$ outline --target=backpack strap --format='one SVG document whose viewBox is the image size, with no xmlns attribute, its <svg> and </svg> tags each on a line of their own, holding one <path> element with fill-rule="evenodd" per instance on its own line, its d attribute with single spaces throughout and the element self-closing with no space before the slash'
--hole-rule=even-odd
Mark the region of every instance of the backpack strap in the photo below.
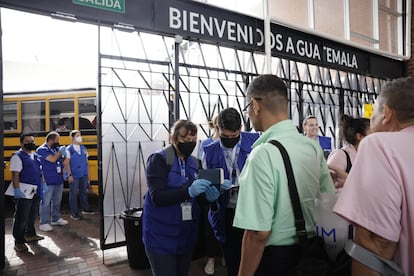
<svg viewBox="0 0 414 276">
<path fill-rule="evenodd" d="M 165 153 L 165 159 L 167 166 L 168 171 L 170 171 L 175 159 L 176 154 L 172 144 L 171 144 L 167 146 L 163 148 L 163 149 Z"/>
<path fill-rule="evenodd" d="M 388 260 L 358 245 L 351 240 L 347 240 L 345 244 L 345 249 L 346 253 L 359 262 L 363 264 L 371 269 L 381 273 L 381 275 L 402 276 L 403 273 L 400 267 L 393 261 Z"/>
<path fill-rule="evenodd" d="M 347 166 L 345 171 L 348 173 L 349 173 L 352 166 L 352 165 L 349 154 L 346 150 L 342 149 L 341 149 L 345 154 L 346 156 Z"/>
<path fill-rule="evenodd" d="M 287 151 L 283 145 L 279 141 L 275 140 L 270 140 L 269 142 L 278 148 L 281 154 L 284 164 L 288 182 L 288 188 L 291 202 L 293 209 L 294 216 L 295 220 L 296 234 L 303 251 L 305 249 L 307 237 L 307 233 L 305 225 L 305 221 L 303 216 L 303 212 L 300 204 L 300 200 L 295 179 L 294 177 L 292 165 Z"/>
</svg>

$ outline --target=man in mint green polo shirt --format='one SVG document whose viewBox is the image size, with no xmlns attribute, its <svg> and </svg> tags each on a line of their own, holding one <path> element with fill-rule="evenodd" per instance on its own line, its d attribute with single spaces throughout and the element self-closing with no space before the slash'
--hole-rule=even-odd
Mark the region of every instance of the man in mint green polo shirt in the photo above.
<svg viewBox="0 0 414 276">
<path fill-rule="evenodd" d="M 263 75 L 254 79 L 248 87 L 246 96 L 248 103 L 245 109 L 256 131 L 264 132 L 262 136 L 255 142 L 239 179 L 240 187 L 233 226 L 245 229 L 242 246 L 241 262 L 239 269 L 239 276 L 250 275 L 271 275 L 276 272 L 281 275 L 287 275 L 293 269 L 300 257 L 300 250 L 296 236 L 293 211 L 288 190 L 288 184 L 282 157 L 278 148 L 267 142 L 273 139 L 277 140 L 286 148 L 291 161 L 308 233 L 313 236 L 315 232 L 314 209 L 314 200 L 320 192 L 334 193 L 335 189 L 331 179 L 321 147 L 314 141 L 305 137 L 298 132 L 292 121 L 288 119 L 288 99 L 286 86 L 281 79 L 273 75 Z"/>
</svg>

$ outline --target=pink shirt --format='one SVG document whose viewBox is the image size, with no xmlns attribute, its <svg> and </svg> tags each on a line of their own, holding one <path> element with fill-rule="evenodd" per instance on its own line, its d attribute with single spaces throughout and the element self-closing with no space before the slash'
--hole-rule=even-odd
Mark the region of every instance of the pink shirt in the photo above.
<svg viewBox="0 0 414 276">
<path fill-rule="evenodd" d="M 328 166 L 333 166 L 342 170 L 345 171 L 347 166 L 346 156 L 342 149 L 346 150 L 350 156 L 351 164 L 353 164 L 356 157 L 357 152 L 353 145 L 349 144 L 346 145 L 340 149 L 335 149 L 328 157 L 327 162 Z"/>
<path fill-rule="evenodd" d="M 414 188 L 414 125 L 397 132 L 385 132 L 375 133 L 365 137 L 359 146 L 358 153 L 344 187 L 334 208 L 334 212 L 384 238 L 398 243 L 395 259 L 406 275 L 414 275 Z"/>
</svg>

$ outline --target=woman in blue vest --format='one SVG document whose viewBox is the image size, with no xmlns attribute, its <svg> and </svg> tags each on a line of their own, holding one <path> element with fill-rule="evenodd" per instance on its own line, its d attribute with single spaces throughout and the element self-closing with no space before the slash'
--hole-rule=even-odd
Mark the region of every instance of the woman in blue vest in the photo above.
<svg viewBox="0 0 414 276">
<path fill-rule="evenodd" d="M 146 173 L 148 190 L 144 200 L 143 223 L 143 241 L 148 259 L 154 276 L 186 276 L 188 273 L 193 251 L 198 238 L 198 230 L 200 207 L 196 197 L 205 192 L 207 200 L 214 201 L 220 194 L 209 180 L 197 179 L 199 168 L 197 160 L 191 156 L 197 142 L 197 126 L 190 121 L 186 120 L 179 120 L 172 126 L 170 138 L 172 144 L 148 157 Z"/>
<path fill-rule="evenodd" d="M 217 239 L 221 242 L 226 263 L 227 273 L 228 276 L 233 276 L 237 275 L 240 259 L 241 246 L 243 235 L 243 231 L 232 226 L 238 195 L 238 178 L 243 168 L 252 146 L 259 136 L 258 133 L 241 132 L 242 125 L 240 113 L 235 108 L 226 108 L 219 113 L 217 126 L 220 139 L 204 147 L 203 168 L 209 169 L 218 168 L 223 168 L 224 172 L 224 177 L 231 184 L 226 187 L 222 187 L 224 192 L 210 209 L 209 214 L 209 219 L 215 235 Z"/>
<path fill-rule="evenodd" d="M 79 192 L 81 206 L 83 215 L 91 215 L 96 214 L 89 208 L 87 192 L 89 185 L 88 153 L 86 147 L 82 145 L 82 138 L 80 130 L 73 130 L 70 134 L 73 143 L 67 147 L 66 150 L 64 165 L 67 172 L 70 191 L 69 194 L 69 203 L 71 211 L 71 218 L 78 221 L 80 217 L 78 210 L 78 203 L 77 196 Z"/>
</svg>

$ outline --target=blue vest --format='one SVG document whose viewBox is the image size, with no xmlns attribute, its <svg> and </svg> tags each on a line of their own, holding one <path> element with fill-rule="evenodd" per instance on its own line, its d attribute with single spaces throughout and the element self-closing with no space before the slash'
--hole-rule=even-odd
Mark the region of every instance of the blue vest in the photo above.
<svg viewBox="0 0 414 276">
<path fill-rule="evenodd" d="M 36 151 L 40 157 L 41 166 L 44 177 L 47 184 L 48 185 L 59 185 L 63 184 L 63 177 L 62 173 L 63 169 L 62 163 L 62 159 L 60 158 L 55 162 L 53 163 L 46 160 L 47 156 L 51 155 L 55 155 L 58 151 L 56 149 L 52 149 L 45 143 L 36 150 Z"/>
<path fill-rule="evenodd" d="M 70 163 L 71 173 L 73 178 L 78 179 L 88 175 L 88 169 L 87 150 L 85 146 L 81 145 L 80 146 L 80 154 L 75 150 L 73 144 L 71 144 L 67 149 L 69 150 L 70 154 Z"/>
<path fill-rule="evenodd" d="M 14 153 L 21 159 L 22 163 L 22 169 L 20 173 L 19 174 L 19 182 L 25 183 L 28 184 L 36 185 L 38 186 L 37 191 L 37 193 L 40 197 L 43 194 L 41 182 L 41 176 L 40 163 L 35 153 L 34 161 L 30 156 L 30 155 L 25 152 L 21 150 L 18 151 Z"/>
<path fill-rule="evenodd" d="M 225 209 L 229 201 L 229 191 L 225 191 L 217 200 L 217 208 L 209 210 L 208 218 L 211 225 L 214 233 L 218 241 L 224 242 L 226 238 L 225 229 Z M 220 140 L 218 140 L 204 147 L 205 157 L 207 168 L 211 169 L 214 168 L 224 168 L 224 179 L 231 179 L 227 166 L 224 154 L 220 144 Z M 241 138 L 240 151 L 237 160 L 237 164 L 240 171 L 243 169 L 245 163 L 248 156 L 251 151 L 251 148 L 254 142 L 258 139 L 259 135 L 258 133 L 241 132 Z"/>
<path fill-rule="evenodd" d="M 213 138 L 211 137 L 207 138 L 206 139 L 201 141 L 200 144 L 199 148 L 198 157 L 200 159 L 202 159 L 202 156 L 204 152 L 204 149 L 203 148 L 213 142 Z"/>
<path fill-rule="evenodd" d="M 182 221 L 182 213 L 181 202 L 166 206 L 156 206 L 152 200 L 148 191 L 144 200 L 143 223 L 143 243 L 148 250 L 157 254 L 180 254 L 192 252 L 197 241 L 198 237 L 198 228 L 200 209 L 196 199 L 190 199 L 192 206 L 192 220 Z M 186 178 L 188 178 L 187 183 L 185 177 L 181 175 L 181 170 L 177 155 L 167 176 L 166 183 L 167 189 L 182 189 L 184 185 L 191 185 L 198 175 L 198 171 L 199 167 L 196 161 L 193 157 L 188 157 L 185 167 Z M 163 149 L 153 154 L 161 154 L 165 160 L 165 153 Z"/>
<path fill-rule="evenodd" d="M 331 143 L 331 138 L 326 136 L 319 136 L 318 134 L 319 143 L 322 149 L 325 151 L 331 152 L 332 148 Z"/>
</svg>

